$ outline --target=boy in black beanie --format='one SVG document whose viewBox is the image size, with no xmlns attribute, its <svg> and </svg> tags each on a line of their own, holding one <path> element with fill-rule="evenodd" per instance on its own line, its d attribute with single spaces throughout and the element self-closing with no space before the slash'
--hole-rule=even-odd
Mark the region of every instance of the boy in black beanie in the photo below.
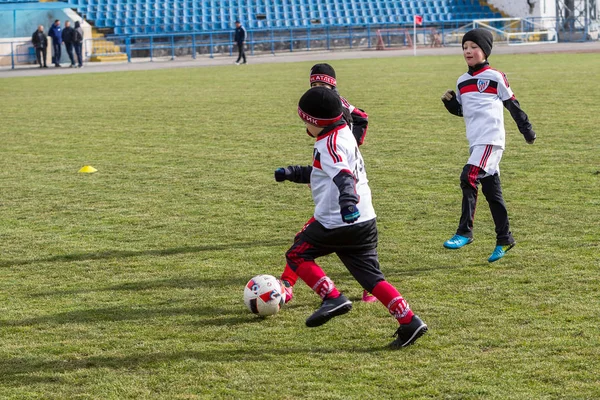
<svg viewBox="0 0 600 400">
<path fill-rule="evenodd" d="M 366 112 L 350 104 L 346 99 L 341 96 L 337 90 L 337 83 L 335 70 L 332 66 L 326 63 L 320 63 L 315 65 L 310 69 L 309 80 L 311 87 L 323 87 L 335 91 L 339 96 L 343 106 L 343 117 L 350 128 L 357 142 L 360 147 L 364 142 L 368 127 L 368 116 Z M 287 264 L 281 277 L 281 281 L 286 292 L 286 304 L 293 298 L 293 289 L 298 277 Z M 377 298 L 364 290 L 362 300 L 366 302 L 376 302 Z"/>
<path fill-rule="evenodd" d="M 456 234 L 444 243 L 444 247 L 451 249 L 458 249 L 473 242 L 473 223 L 477 198 L 478 186 L 480 182 L 494 220 L 496 233 L 496 246 L 488 259 L 489 263 L 499 260 L 516 244 L 509 227 L 509 220 L 501 189 L 499 164 L 505 147 L 505 135 L 503 113 L 503 106 L 508 109 L 518 128 L 528 144 L 533 144 L 536 136 L 526 114 L 522 110 L 512 91 L 504 74 L 491 68 L 487 60 L 491 53 L 493 44 L 493 36 L 490 31 L 478 28 L 467 32 L 462 39 L 464 57 L 468 67 L 468 72 L 459 77 L 457 83 L 457 91 L 449 90 L 442 96 L 442 101 L 449 112 L 455 115 L 464 117 L 466 128 L 466 135 L 469 142 L 470 157 L 462 172 L 460 179 L 463 194 L 462 213 Z"/>
<path fill-rule="evenodd" d="M 297 183 L 310 184 L 315 206 L 314 215 L 296 236 L 293 244 L 286 254 L 287 266 L 322 298 L 322 304 L 306 321 L 307 327 L 316 327 L 324 324 L 334 317 L 349 312 L 352 307 L 351 301 L 338 291 L 333 282 L 315 262 L 316 258 L 335 253 L 358 282 L 384 304 L 400 324 L 390 348 L 400 348 L 410 345 L 427 331 L 427 326 L 410 309 L 407 303 L 393 285 L 386 281 L 380 269 L 377 252 L 377 235 L 376 216 L 371 201 L 371 194 L 362 157 L 355 139 L 343 117 L 343 107 L 339 96 L 332 90 L 315 86 L 305 93 L 299 101 L 298 114 L 305 123 L 308 134 L 315 138 L 313 153 L 313 162 L 311 166 L 291 166 L 275 170 L 275 179 L 279 182 L 289 180 Z"/>
</svg>

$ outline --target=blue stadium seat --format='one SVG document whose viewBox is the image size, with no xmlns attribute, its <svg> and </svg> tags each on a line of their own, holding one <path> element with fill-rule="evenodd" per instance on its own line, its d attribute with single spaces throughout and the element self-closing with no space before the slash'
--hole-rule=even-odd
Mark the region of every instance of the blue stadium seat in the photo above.
<svg viewBox="0 0 600 400">
<path fill-rule="evenodd" d="M 463 20 L 477 18 L 496 18 L 502 16 L 492 11 L 489 7 L 480 5 L 479 0 L 285 0 L 79 0 L 70 0 L 76 7 L 99 27 L 115 28 L 115 34 L 121 34 L 127 32 L 137 33 L 178 32 L 216 30 L 232 31 L 233 20 L 240 19 L 248 29 L 265 28 L 303 27 L 313 26 L 311 21 L 318 20 L 324 25 L 404 24 L 411 25 L 415 14 L 423 15 L 427 24 L 434 24 L 451 20 Z M 0 4 L 22 2 L 30 2 L 35 0 L 0 0 Z"/>
</svg>

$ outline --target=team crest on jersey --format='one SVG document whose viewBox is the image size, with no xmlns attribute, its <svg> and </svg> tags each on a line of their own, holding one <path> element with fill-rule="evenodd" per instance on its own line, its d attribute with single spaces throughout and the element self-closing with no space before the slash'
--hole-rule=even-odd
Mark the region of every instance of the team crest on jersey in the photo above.
<svg viewBox="0 0 600 400">
<path fill-rule="evenodd" d="M 479 92 L 482 93 L 487 89 L 490 83 L 490 80 L 488 79 L 478 79 L 477 83 L 477 87 Z"/>
</svg>

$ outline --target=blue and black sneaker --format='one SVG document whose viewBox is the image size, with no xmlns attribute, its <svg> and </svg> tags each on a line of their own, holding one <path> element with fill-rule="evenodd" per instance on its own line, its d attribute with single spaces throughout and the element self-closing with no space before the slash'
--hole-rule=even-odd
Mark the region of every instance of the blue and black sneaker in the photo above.
<svg viewBox="0 0 600 400">
<path fill-rule="evenodd" d="M 442 245 L 446 248 L 451 249 L 459 249 L 473 242 L 473 238 L 466 237 L 456 234 L 451 238 L 449 239 Z"/>
<path fill-rule="evenodd" d="M 494 250 L 490 257 L 488 258 L 488 262 L 494 262 L 504 257 L 506 253 L 516 245 L 516 241 L 512 243 L 507 245 L 497 245 Z"/>
</svg>

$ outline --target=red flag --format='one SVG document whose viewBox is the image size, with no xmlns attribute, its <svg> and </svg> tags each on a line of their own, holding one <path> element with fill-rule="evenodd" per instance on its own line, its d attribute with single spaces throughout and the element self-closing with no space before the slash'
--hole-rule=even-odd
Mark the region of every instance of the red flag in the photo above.
<svg viewBox="0 0 600 400">
<path fill-rule="evenodd" d="M 414 17 L 414 21 L 416 25 L 422 25 L 423 21 L 423 17 L 419 15 L 415 15 Z"/>
</svg>

